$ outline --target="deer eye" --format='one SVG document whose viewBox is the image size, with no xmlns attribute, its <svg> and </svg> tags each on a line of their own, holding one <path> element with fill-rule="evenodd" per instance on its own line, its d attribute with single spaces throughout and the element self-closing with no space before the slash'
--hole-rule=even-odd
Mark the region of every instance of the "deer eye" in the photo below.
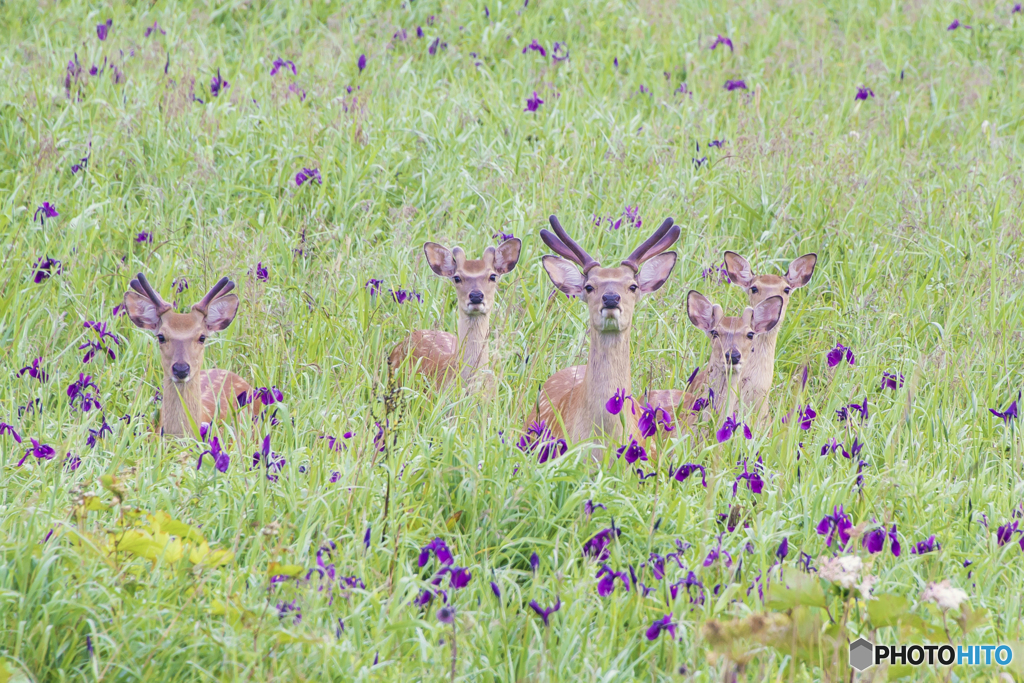
<svg viewBox="0 0 1024 683">
<path fill-rule="evenodd" d="M 629 289 L 631 292 L 635 292 L 637 289 L 637 285 L 635 284 L 631 284 L 633 285 L 630 285 Z"/>
<path fill-rule="evenodd" d="M 458 284 L 462 282 L 462 278 L 459 276 L 454 276 L 452 279 L 455 284 Z"/>
<path fill-rule="evenodd" d="M 594 291 L 594 287 L 588 284 L 588 285 L 585 286 L 585 290 L 587 293 L 591 293 Z"/>
<path fill-rule="evenodd" d="M 160 344 L 162 344 L 166 342 L 166 337 L 162 334 L 157 334 L 157 339 Z"/>
<path fill-rule="evenodd" d="M 198 341 L 200 344 L 204 344 L 207 338 L 206 335 L 200 335 Z"/>
<path fill-rule="evenodd" d="M 497 278 L 497 275 L 492 273 L 489 278 L 489 279 L 491 282 L 495 282 Z"/>
<path fill-rule="evenodd" d="M 786 287 L 784 290 L 784 293 L 788 294 L 791 292 L 791 288 L 790 287 Z"/>
<path fill-rule="evenodd" d="M 754 332 L 750 331 L 752 332 L 748 332 L 746 336 L 747 336 L 748 339 L 753 339 L 755 335 L 754 336 Z"/>
<path fill-rule="evenodd" d="M 716 339 L 720 336 L 717 330 L 711 330 L 709 334 L 712 338 Z"/>
<path fill-rule="evenodd" d="M 753 294 L 757 294 L 759 290 L 758 289 L 755 285 L 750 288 L 750 292 Z"/>
</svg>

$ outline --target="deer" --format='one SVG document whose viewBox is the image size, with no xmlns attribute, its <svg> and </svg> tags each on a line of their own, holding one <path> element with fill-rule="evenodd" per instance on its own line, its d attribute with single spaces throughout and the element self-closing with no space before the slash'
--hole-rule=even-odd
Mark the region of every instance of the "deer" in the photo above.
<svg viewBox="0 0 1024 683">
<path fill-rule="evenodd" d="M 754 275 L 747 260 L 735 252 L 726 251 L 724 255 L 725 265 L 731 282 L 747 290 L 749 306 L 755 306 L 773 297 L 781 297 L 782 307 L 777 324 L 769 331 L 758 336 L 749 356 L 749 360 L 741 381 L 740 393 L 743 404 L 751 407 L 754 422 L 762 428 L 770 422 L 769 397 L 773 381 L 776 350 L 779 332 L 792 291 L 805 286 L 811 281 L 818 255 L 811 253 L 801 256 L 790 263 L 784 275 Z"/>
<path fill-rule="evenodd" d="M 130 283 L 130 290 L 125 293 L 123 302 L 129 318 L 137 327 L 153 332 L 158 342 L 163 375 L 159 430 L 162 435 L 179 437 L 191 434 L 202 423 L 212 423 L 215 417 L 229 415 L 238 405 L 238 394 L 251 394 L 251 386 L 237 374 L 221 369 L 203 370 L 205 344 L 210 335 L 227 328 L 235 317 L 239 304 L 238 296 L 229 292 L 236 286 L 226 277 L 221 278 L 198 303 L 194 304 L 188 313 L 177 313 L 157 293 L 143 274 L 139 273 Z M 259 401 L 253 400 L 253 411 Z"/>
<path fill-rule="evenodd" d="M 632 394 L 630 336 L 635 306 L 643 296 L 658 291 L 668 279 L 678 258 L 675 251 L 667 251 L 680 236 L 680 229 L 670 217 L 617 267 L 603 267 L 569 236 L 555 216 L 551 215 L 548 220 L 554 232 L 541 230 L 541 239 L 556 255 L 544 255 L 541 263 L 554 286 L 569 297 L 579 297 L 586 304 L 589 314 L 588 326 L 589 346 L 587 364 L 569 367 L 556 372 L 543 383 L 536 404 L 527 421 L 528 425 L 543 424 L 553 438 L 578 442 L 594 437 L 623 438 L 623 414 L 629 438 L 644 443 L 634 409 L 625 409 L 618 415 L 609 414 L 606 404 L 618 392 Z"/>
<path fill-rule="evenodd" d="M 773 295 L 763 299 L 753 306 L 746 307 L 741 316 L 724 316 L 723 308 L 692 289 L 687 296 L 687 314 L 691 323 L 706 333 L 711 342 L 711 352 L 703 373 L 712 397 L 711 403 L 719 424 L 741 410 L 750 406 L 743 393 L 743 387 L 749 372 L 757 370 L 756 359 L 757 348 L 766 335 L 776 329 L 782 317 L 784 301 L 781 296 Z"/>
<path fill-rule="evenodd" d="M 496 247 L 488 246 L 480 259 L 466 259 L 465 253 L 459 246 L 450 250 L 434 242 L 424 243 L 424 252 L 429 266 L 436 275 L 450 281 L 456 290 L 458 315 L 457 334 L 436 330 L 415 330 L 395 347 L 389 356 L 389 367 L 395 372 L 408 360 L 411 366 L 439 388 L 449 384 L 458 376 L 469 389 L 480 383 L 490 385 L 493 381 L 489 366 L 489 345 L 490 315 L 494 308 L 499 279 L 514 269 L 521 255 L 521 239 L 509 238 Z"/>
</svg>

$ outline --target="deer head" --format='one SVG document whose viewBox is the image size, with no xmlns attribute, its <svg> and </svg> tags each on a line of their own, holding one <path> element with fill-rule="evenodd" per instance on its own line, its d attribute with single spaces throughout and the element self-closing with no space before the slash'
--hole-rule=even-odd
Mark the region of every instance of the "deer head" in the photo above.
<svg viewBox="0 0 1024 683">
<path fill-rule="evenodd" d="M 474 260 L 467 260 L 464 252 L 459 246 L 451 250 L 430 241 L 424 244 L 424 250 L 428 263 L 435 274 L 451 281 L 456 289 L 459 313 L 471 317 L 488 315 L 493 308 L 498 279 L 515 268 L 521 254 L 521 239 L 512 238 L 505 241 L 496 248 L 492 246 L 486 248 L 482 258 Z"/>
<path fill-rule="evenodd" d="M 543 265 L 553 284 L 565 294 L 582 298 L 588 306 L 591 329 L 603 333 L 629 333 L 635 306 L 640 297 L 658 290 L 667 280 L 677 260 L 676 252 L 666 251 L 679 237 L 680 229 L 670 217 L 618 267 L 603 267 L 580 247 L 564 230 L 553 214 L 549 221 L 555 233 L 542 229 L 541 236 L 546 245 L 560 256 L 547 255 L 542 258 Z"/>
<path fill-rule="evenodd" d="M 730 374 L 738 374 L 741 370 L 744 359 L 750 355 L 756 335 L 770 331 L 778 324 L 784 304 L 782 297 L 772 296 L 751 307 L 747 306 L 741 316 L 725 317 L 721 306 L 713 303 L 697 291 L 691 290 L 687 298 L 687 313 L 691 322 L 707 334 L 712 344 L 710 363 L 712 369 L 723 369 Z"/>
<path fill-rule="evenodd" d="M 124 295 L 124 304 L 130 318 L 136 326 L 152 331 L 158 340 L 162 365 L 165 377 L 177 385 L 183 385 L 198 377 L 202 369 L 205 343 L 210 334 L 227 328 L 235 317 L 239 303 L 237 296 L 229 293 L 235 284 L 224 277 L 211 289 L 201 301 L 193 305 L 188 313 L 177 313 L 156 293 L 143 274 L 139 273 L 130 283 L 131 289 Z"/>
<path fill-rule="evenodd" d="M 754 306 L 772 296 L 780 296 L 783 302 L 783 315 L 793 289 L 802 287 L 809 283 L 815 267 L 817 258 L 816 254 L 812 253 L 799 257 L 790 264 L 785 275 L 754 275 L 748 262 L 736 252 L 726 251 L 724 257 L 726 269 L 732 282 L 742 287 L 747 291 L 750 305 Z"/>
</svg>

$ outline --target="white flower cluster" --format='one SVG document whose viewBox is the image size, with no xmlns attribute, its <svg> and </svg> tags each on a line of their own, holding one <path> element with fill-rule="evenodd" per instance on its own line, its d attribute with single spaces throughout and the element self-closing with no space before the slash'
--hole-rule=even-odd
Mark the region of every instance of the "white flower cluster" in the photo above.
<svg viewBox="0 0 1024 683">
<path fill-rule="evenodd" d="M 871 590 L 878 577 L 871 576 L 861 576 L 864 568 L 861 558 L 853 555 L 832 558 L 820 558 L 818 569 L 819 577 L 848 590 L 856 588 L 864 600 L 872 599 L 870 595 Z"/>
<path fill-rule="evenodd" d="M 942 610 L 957 609 L 963 601 L 967 599 L 967 594 L 962 590 L 951 586 L 949 578 L 937 583 L 933 582 L 928 585 L 921 597 L 922 601 L 929 602 L 933 602 Z"/>
</svg>

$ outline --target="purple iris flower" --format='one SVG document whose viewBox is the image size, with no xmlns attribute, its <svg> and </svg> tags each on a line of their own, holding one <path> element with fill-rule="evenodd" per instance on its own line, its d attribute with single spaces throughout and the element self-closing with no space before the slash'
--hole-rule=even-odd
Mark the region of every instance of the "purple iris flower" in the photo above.
<svg viewBox="0 0 1024 683">
<path fill-rule="evenodd" d="M 453 607 L 444 604 L 438 611 L 436 616 L 440 622 L 447 624 L 453 624 L 455 616 L 455 611 Z"/>
<path fill-rule="evenodd" d="M 723 139 L 721 140 L 712 140 L 708 142 L 708 148 L 717 148 L 722 149 L 727 141 Z"/>
<path fill-rule="evenodd" d="M 543 621 L 545 626 L 549 626 L 549 619 L 550 615 L 560 610 L 561 606 L 560 598 L 556 596 L 556 604 L 549 608 L 543 608 L 536 600 L 532 600 L 529 605 Z"/>
<path fill-rule="evenodd" d="M 442 42 L 439 37 L 434 39 L 431 43 L 428 48 L 428 52 L 430 55 L 434 55 L 440 50 L 446 49 L 447 45 L 447 42 Z"/>
<path fill-rule="evenodd" d="M 762 469 L 763 465 L 760 458 L 759 458 L 755 466 L 755 472 L 749 472 L 747 462 L 744 460 L 744 469 L 743 473 L 737 476 L 733 486 L 733 496 L 737 494 L 738 485 L 741 480 L 745 480 L 751 492 L 755 494 L 761 494 L 764 487 L 764 482 L 758 470 Z"/>
<path fill-rule="evenodd" d="M 515 238 L 513 233 L 504 233 L 503 231 L 499 231 L 499 232 L 492 235 L 492 239 L 497 239 L 502 242 Z"/>
<path fill-rule="evenodd" d="M 545 421 L 532 423 L 526 434 L 522 437 L 516 445 L 518 449 L 524 452 L 538 452 L 538 462 L 541 464 L 565 454 L 568 448 L 565 439 L 552 439 L 551 432 L 546 428 Z"/>
<path fill-rule="evenodd" d="M 79 350 L 88 350 L 81 361 L 88 364 L 95 357 L 97 353 L 103 354 L 104 353 L 112 360 L 116 360 L 116 353 L 112 347 L 107 343 L 107 339 L 111 340 L 115 345 L 120 345 L 120 340 L 115 334 L 108 331 L 106 322 L 85 321 L 82 327 L 95 331 L 98 335 L 98 340 L 94 341 L 87 341 L 79 346 Z"/>
<path fill-rule="evenodd" d="M 941 549 L 941 545 L 937 542 L 934 534 L 929 536 L 926 540 L 916 543 L 911 549 L 912 554 L 922 555 L 931 552 L 936 551 Z"/>
<path fill-rule="evenodd" d="M 727 91 L 731 91 L 739 89 L 746 90 L 748 89 L 747 86 L 743 80 L 727 80 L 724 87 Z"/>
<path fill-rule="evenodd" d="M 788 537 L 784 537 L 780 545 L 775 554 L 778 557 L 780 561 L 785 559 L 788 554 L 789 546 Z"/>
<path fill-rule="evenodd" d="M 567 45 L 561 42 L 555 42 L 552 48 L 551 54 L 554 62 L 561 62 L 569 59 L 569 51 Z"/>
<path fill-rule="evenodd" d="M 105 434 L 112 434 L 112 429 L 105 419 L 104 416 L 99 430 L 89 429 L 90 436 L 87 439 L 87 445 L 91 448 L 95 448 L 98 440 L 103 438 Z"/>
<path fill-rule="evenodd" d="M 835 453 L 835 451 L 843 448 L 842 444 L 838 442 L 834 438 L 830 438 L 826 444 L 822 446 L 821 451 L 821 456 L 824 456 L 830 453 Z"/>
<path fill-rule="evenodd" d="M 674 640 L 676 636 L 676 630 L 675 625 L 672 621 L 672 615 L 670 612 L 661 619 L 655 621 L 646 631 L 646 636 L 649 641 L 656 640 L 663 631 L 667 631 L 672 639 Z"/>
<path fill-rule="evenodd" d="M 639 205 L 633 206 L 627 205 L 622 214 L 625 220 L 634 228 L 639 228 L 644 224 L 639 213 Z M 649 92 L 642 84 L 640 87 L 640 92 L 645 94 Z"/>
<path fill-rule="evenodd" d="M 540 562 L 539 557 L 536 552 L 533 552 L 529 560 L 532 571 L 535 573 L 538 571 Z"/>
<path fill-rule="evenodd" d="M 105 22 L 97 25 L 96 28 L 97 36 L 100 41 L 104 41 L 107 39 L 109 31 L 113 23 L 112 19 L 109 19 Z"/>
<path fill-rule="evenodd" d="M 491 589 L 495 596 L 499 599 L 501 598 L 501 592 L 500 588 L 496 582 L 492 581 L 491 580 L 490 585 Z"/>
<path fill-rule="evenodd" d="M 367 59 L 365 54 L 361 54 L 357 62 L 357 67 L 361 73 L 366 67 L 367 63 Z"/>
<path fill-rule="evenodd" d="M 618 415 L 621 411 L 626 400 L 630 400 L 633 406 L 633 414 L 635 414 L 635 401 L 633 401 L 632 396 L 625 393 L 625 389 L 620 388 L 616 390 L 615 394 L 608 400 L 605 407 L 608 412 L 613 415 Z"/>
<path fill-rule="evenodd" d="M 222 78 L 218 67 L 216 76 L 212 78 L 210 87 L 212 96 L 217 97 L 224 91 L 230 87 L 229 82 Z"/>
<path fill-rule="evenodd" d="M 319 169 L 315 169 L 303 168 L 295 177 L 295 184 L 300 187 L 308 181 L 314 181 L 318 184 L 322 184 L 322 178 Z"/>
<path fill-rule="evenodd" d="M 31 438 L 32 446 L 26 450 L 26 452 L 22 459 L 17 464 L 18 467 L 22 466 L 29 455 L 33 455 L 37 459 L 51 460 L 55 455 L 55 451 L 51 446 L 44 444 L 40 444 L 35 438 Z"/>
<path fill-rule="evenodd" d="M 961 28 L 968 29 L 972 29 L 971 25 L 964 24 L 959 21 L 959 19 L 954 19 L 954 21 L 947 27 L 947 31 L 952 31 Z"/>
<path fill-rule="evenodd" d="M 627 463 L 632 464 L 638 460 L 642 460 L 646 461 L 648 459 L 645 449 L 634 440 L 631 440 L 630 444 L 621 446 L 617 451 L 617 457 L 622 457 L 624 454 Z"/>
<path fill-rule="evenodd" d="M 391 290 L 392 297 L 397 303 L 402 304 L 408 301 L 410 302 L 414 299 L 419 302 L 422 302 L 422 295 L 414 290 L 409 290 L 399 289 L 397 290 Z"/>
<path fill-rule="evenodd" d="M 866 396 L 862 404 L 856 403 L 849 404 L 836 410 L 836 416 L 839 421 L 845 421 L 853 411 L 859 413 L 861 420 L 865 420 L 869 417 L 868 401 Z"/>
<path fill-rule="evenodd" d="M 280 58 L 276 58 L 273 64 L 269 75 L 274 76 L 282 69 L 290 69 L 294 75 L 297 75 L 297 66 L 290 60 L 284 60 Z"/>
<path fill-rule="evenodd" d="M 887 537 L 889 538 L 891 551 L 894 556 L 898 557 L 901 552 L 901 547 L 898 541 L 896 523 L 892 527 L 888 532 L 884 527 L 875 529 L 864 536 L 862 542 L 862 546 L 866 548 L 871 555 L 882 551 L 884 547 L 884 543 Z"/>
<path fill-rule="evenodd" d="M 596 508 L 607 509 L 605 505 L 599 503 L 595 504 L 590 498 L 584 504 L 584 513 L 588 520 L 589 520 L 593 513 Z"/>
<path fill-rule="evenodd" d="M 17 373 L 19 377 L 28 374 L 31 378 L 36 379 L 41 382 L 47 381 L 49 375 L 39 366 L 43 358 L 39 357 L 34 359 L 31 364 L 20 369 Z"/>
<path fill-rule="evenodd" d="M 454 559 L 447 545 L 441 538 L 437 537 L 432 541 L 421 549 L 418 559 L 418 564 L 421 568 L 425 566 L 429 560 L 432 552 L 440 565 L 451 565 Z"/>
<path fill-rule="evenodd" d="M 447 573 L 449 576 L 450 588 L 458 590 L 467 586 L 472 577 L 471 573 L 465 568 L 454 566 L 442 568 L 439 574 Z"/>
<path fill-rule="evenodd" d="M 630 590 L 630 576 L 625 572 L 615 572 L 605 563 L 594 577 L 598 579 L 598 594 L 602 597 L 606 597 L 610 595 L 614 592 L 615 580 L 619 579 L 627 592 Z"/>
<path fill-rule="evenodd" d="M 596 534 L 583 545 L 583 553 L 584 557 L 594 558 L 600 561 L 607 561 L 610 556 L 609 547 L 613 539 L 618 538 L 621 534 L 621 530 L 614 527 L 614 521 L 612 526 L 602 530 Z"/>
<path fill-rule="evenodd" d="M 669 432 L 673 430 L 671 415 L 664 409 L 659 406 L 653 408 L 649 403 L 645 403 L 641 409 L 641 413 L 638 423 L 638 429 L 642 437 L 648 438 L 654 435 L 657 431 L 659 424 L 664 432 Z"/>
<path fill-rule="evenodd" d="M 881 389 L 887 389 L 896 390 L 898 387 L 902 387 L 904 383 L 904 377 L 902 373 L 895 373 L 883 372 L 881 384 Z"/>
<path fill-rule="evenodd" d="M 853 526 L 849 518 L 843 511 L 843 506 L 834 507 L 834 514 L 824 516 L 815 529 L 819 535 L 826 536 L 826 546 L 830 547 L 835 535 L 838 534 L 841 545 L 840 547 L 845 547 L 848 543 L 850 539 L 850 530 Z"/>
<path fill-rule="evenodd" d="M 258 398 L 265 406 L 284 401 L 283 393 L 275 385 L 269 388 L 265 387 L 260 387 L 253 390 L 253 394 L 254 398 Z"/>
<path fill-rule="evenodd" d="M 230 464 L 230 456 L 222 450 L 217 437 L 212 437 L 209 442 L 209 448 L 200 454 L 197 464 L 197 470 L 201 468 L 202 460 L 204 455 L 209 455 L 213 458 L 215 467 L 220 473 L 226 473 Z"/>
<path fill-rule="evenodd" d="M 80 171 L 84 170 L 88 165 L 89 160 L 91 155 L 91 142 L 90 144 L 90 150 L 85 157 L 79 159 L 79 163 L 73 164 L 70 168 L 73 175 Z"/>
<path fill-rule="evenodd" d="M 731 555 L 722 548 L 722 535 L 720 534 L 716 540 L 716 546 L 710 550 L 703 563 L 703 567 L 709 567 L 719 559 L 724 557 L 723 561 L 726 568 L 731 567 L 733 562 Z"/>
<path fill-rule="evenodd" d="M 685 587 L 690 598 L 691 604 L 704 604 L 705 594 L 703 583 L 697 577 L 694 572 L 690 571 L 685 578 L 670 587 L 670 593 L 674 601 L 677 598 L 679 587 Z M 694 596 L 692 591 L 695 587 L 698 595 Z"/>
<path fill-rule="evenodd" d="M 854 99 L 863 101 L 869 99 L 869 97 L 874 99 L 875 95 L 872 89 L 866 86 L 858 86 L 856 95 Z"/>
<path fill-rule="evenodd" d="M 687 463 L 688 464 L 683 464 L 671 475 L 676 481 L 683 482 L 687 480 L 692 473 L 699 471 L 701 475 L 703 488 L 707 488 L 706 477 L 706 470 L 704 466 L 699 464 Z"/>
<path fill-rule="evenodd" d="M 403 28 L 401 28 L 393 34 L 393 40 L 406 41 L 408 38 L 408 32 Z"/>
<path fill-rule="evenodd" d="M 1018 392 L 1018 396 L 1016 400 L 1012 402 L 1006 410 L 1001 411 L 991 408 L 988 410 L 995 416 L 1003 420 L 1005 424 L 1009 424 L 1010 421 L 1019 417 L 1018 407 L 1018 403 L 1021 399 L 1021 392 Z"/>
<path fill-rule="evenodd" d="M 726 419 L 721 428 L 717 431 L 716 436 L 718 443 L 723 443 L 731 439 L 734 432 L 740 425 L 736 418 L 736 414 L 734 413 Z"/>
<path fill-rule="evenodd" d="M 166 31 L 160 27 L 157 22 L 153 22 L 155 23 L 150 27 L 146 28 L 144 35 L 145 39 L 149 37 L 156 32 L 158 32 L 163 35 L 166 35 Z"/>
<path fill-rule="evenodd" d="M 16 430 L 14 426 L 6 423 L 0 422 L 0 436 L 7 434 L 13 437 L 18 444 L 22 443 L 22 438 Z"/>
<path fill-rule="evenodd" d="M 539 52 L 542 57 L 547 57 L 547 52 L 543 46 L 535 39 L 530 43 L 530 44 L 523 48 L 522 54 L 525 54 L 529 51 L 534 51 Z"/>
<path fill-rule="evenodd" d="M 1019 529 L 1019 521 L 1012 521 L 1014 522 L 999 526 L 997 530 L 997 544 L 1000 546 L 1004 545 L 1010 542 L 1014 534 L 1018 534 L 1023 532 Z"/>
<path fill-rule="evenodd" d="M 526 103 L 527 105 L 524 111 L 527 112 L 537 112 L 539 108 L 544 102 L 537 94 L 535 90 L 532 97 L 528 98 Z"/>
<path fill-rule="evenodd" d="M 65 455 L 64 466 L 65 470 L 70 471 L 76 471 L 81 465 L 81 457 L 73 455 L 69 452 Z"/>
<path fill-rule="evenodd" d="M 816 412 L 809 404 L 798 409 L 799 425 L 801 430 L 809 430 L 814 420 L 817 416 Z M 782 419 L 783 424 L 787 422 L 791 415 L 790 413 Z"/>
<path fill-rule="evenodd" d="M 39 220 L 41 225 L 43 226 L 46 218 L 54 218 L 59 216 L 59 214 L 54 206 L 47 201 L 44 201 L 36 210 L 34 214 L 33 220 Z"/>
<path fill-rule="evenodd" d="M 98 409 L 103 409 L 99 399 L 99 391 L 98 387 L 92 380 L 92 376 L 80 373 L 79 379 L 67 387 L 67 395 L 69 398 L 69 404 L 72 408 L 76 407 L 76 403 L 80 403 L 79 407 L 82 412 L 89 412 L 94 406 Z"/>
<path fill-rule="evenodd" d="M 1013 7 L 1011 11 L 1011 14 L 1018 13 L 1022 12 L 1022 3 L 1016 3 Z"/>
<path fill-rule="evenodd" d="M 733 53 L 733 45 L 732 41 L 728 37 L 724 37 L 719 34 L 711 45 L 709 50 L 714 50 L 720 45 L 727 46 Z"/>
<path fill-rule="evenodd" d="M 260 261 L 255 268 L 255 276 L 257 280 L 265 282 L 269 282 L 269 273 L 268 268 L 263 265 Z"/>
<path fill-rule="evenodd" d="M 837 343 L 835 347 L 827 353 L 827 363 L 829 367 L 835 367 L 843 360 L 844 356 L 847 362 L 851 365 L 855 365 L 855 357 L 851 348 L 847 347 L 841 343 Z"/>
<path fill-rule="evenodd" d="M 276 482 L 278 479 L 278 473 L 286 463 L 286 459 L 271 450 L 270 443 L 271 435 L 267 434 L 262 443 L 261 451 L 254 452 L 252 468 L 256 468 L 262 463 L 266 470 L 266 476 L 269 481 Z"/>
<path fill-rule="evenodd" d="M 641 482 L 642 482 L 649 478 L 657 476 L 657 471 L 652 471 L 645 474 L 641 468 L 638 468 L 635 470 Z"/>
</svg>

